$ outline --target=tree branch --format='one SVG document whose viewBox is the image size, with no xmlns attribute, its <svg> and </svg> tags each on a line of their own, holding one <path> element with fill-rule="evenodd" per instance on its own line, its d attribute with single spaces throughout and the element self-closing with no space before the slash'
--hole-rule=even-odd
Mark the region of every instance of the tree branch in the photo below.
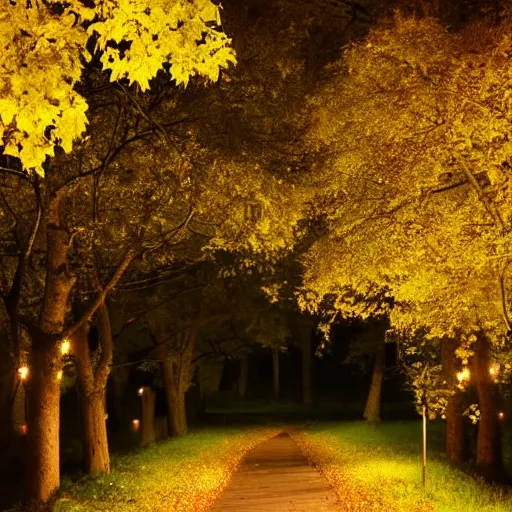
<svg viewBox="0 0 512 512">
<path fill-rule="evenodd" d="M 68 338 L 90 320 L 94 314 L 104 301 L 109 292 L 114 288 L 136 255 L 136 251 L 130 248 L 126 253 L 120 264 L 118 266 L 114 274 L 110 280 L 100 293 L 95 301 L 81 318 L 72 326 L 65 331 L 60 337 L 62 339 Z"/>
</svg>

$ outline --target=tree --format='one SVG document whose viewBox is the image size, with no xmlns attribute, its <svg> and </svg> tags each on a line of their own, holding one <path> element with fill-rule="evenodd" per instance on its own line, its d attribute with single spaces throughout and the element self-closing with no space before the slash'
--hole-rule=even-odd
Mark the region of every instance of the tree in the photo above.
<svg viewBox="0 0 512 512">
<path fill-rule="evenodd" d="M 333 312 L 364 317 L 388 309 L 382 305 L 368 307 L 380 289 L 394 299 L 390 319 L 394 329 L 427 329 L 431 338 L 460 337 L 467 346 L 475 342 L 474 333 L 482 332 L 498 346 L 509 327 L 507 295 L 511 284 L 507 278 L 510 207 L 511 202 L 507 173 L 509 155 L 507 105 L 509 94 L 505 54 L 510 51 L 505 26 L 479 21 L 452 35 L 433 19 L 397 17 L 392 28 L 373 30 L 363 44 L 353 45 L 346 50 L 343 63 L 333 70 L 333 79 L 313 103 L 317 109 L 316 150 L 322 153 L 327 143 L 330 153 L 320 162 L 326 171 L 322 179 L 330 235 L 314 245 L 306 259 L 304 304 L 319 304 L 318 300 L 333 294 Z M 501 472 L 498 450 L 494 450 L 495 459 L 477 465 L 479 472 L 489 478 Z"/>
<path fill-rule="evenodd" d="M 32 341 L 29 387 L 29 435 L 28 494 L 31 499 L 47 501 L 59 484 L 58 452 L 59 382 L 56 377 L 60 372 L 59 340 L 71 335 L 89 320 L 134 257 L 136 252 L 128 250 L 120 260 L 117 270 L 79 322 L 72 328 L 64 329 L 69 297 L 75 283 L 68 257 L 71 243 L 70 226 L 64 212 L 77 188 L 96 171 L 72 175 L 65 169 L 66 159 L 59 156 L 50 170 L 45 157 L 55 155 L 55 146 L 69 153 L 75 140 L 86 130 L 87 90 L 78 92 L 84 85 L 85 61 L 89 61 L 87 69 L 99 72 L 100 62 L 113 80 L 126 78 L 144 90 L 165 62 L 172 63 L 171 75 L 177 82 L 186 84 L 188 77 L 198 74 L 215 80 L 219 67 L 235 61 L 226 36 L 214 27 L 218 20 L 218 9 L 209 2 L 200 0 L 193 2 L 161 2 L 148 11 L 142 2 L 131 2 L 121 6 L 114 2 L 99 2 L 86 9 L 81 2 L 69 2 L 63 7 L 56 2 L 41 2 L 26 6 L 18 1 L 2 6 L 0 13 L 2 47 L 9 49 L 2 53 L 3 91 L 0 110 L 3 153 L 18 158 L 22 166 L 4 167 L 2 171 L 34 184 L 38 175 L 46 175 L 41 207 L 45 221 L 38 233 L 42 241 L 45 237 L 46 274 L 42 306 L 37 322 L 30 325 Z M 111 161 L 111 154 L 98 167 L 103 170 Z"/>
</svg>

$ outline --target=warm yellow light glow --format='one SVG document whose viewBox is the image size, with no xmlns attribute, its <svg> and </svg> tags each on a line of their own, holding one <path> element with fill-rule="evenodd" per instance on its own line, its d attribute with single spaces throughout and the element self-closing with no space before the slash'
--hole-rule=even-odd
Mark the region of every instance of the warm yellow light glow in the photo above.
<svg viewBox="0 0 512 512">
<path fill-rule="evenodd" d="M 64 355 L 68 354 L 70 350 L 70 342 L 67 340 L 66 340 L 62 342 L 61 347 L 61 354 Z"/>
<path fill-rule="evenodd" d="M 464 368 L 462 371 L 457 373 L 457 378 L 459 382 L 462 382 L 466 380 L 469 380 L 470 376 L 470 372 L 468 368 Z"/>
<path fill-rule="evenodd" d="M 29 371 L 28 367 L 24 366 L 25 367 L 20 367 L 18 370 L 18 372 L 22 381 L 26 380 L 26 379 L 28 376 Z"/>
<path fill-rule="evenodd" d="M 138 394 L 140 396 L 142 396 L 144 392 L 144 388 L 142 386 L 140 389 L 139 387 Z"/>
<path fill-rule="evenodd" d="M 28 431 L 28 428 L 26 424 L 24 424 L 20 426 L 20 431 L 22 435 L 26 435 Z"/>
<path fill-rule="evenodd" d="M 503 420 L 505 415 L 503 414 L 505 413 L 500 411 L 498 414 L 499 419 Z"/>
<path fill-rule="evenodd" d="M 497 363 L 492 363 L 490 366 L 489 371 L 490 375 L 494 378 L 498 377 L 500 370 L 500 365 Z"/>
<path fill-rule="evenodd" d="M 57 377 L 57 378 L 59 381 L 62 380 L 63 372 L 61 369 L 59 372 L 58 370 Z"/>
<path fill-rule="evenodd" d="M 133 432 L 137 432 L 139 430 L 140 426 L 140 420 L 138 419 L 133 419 L 132 422 L 132 430 Z"/>
</svg>

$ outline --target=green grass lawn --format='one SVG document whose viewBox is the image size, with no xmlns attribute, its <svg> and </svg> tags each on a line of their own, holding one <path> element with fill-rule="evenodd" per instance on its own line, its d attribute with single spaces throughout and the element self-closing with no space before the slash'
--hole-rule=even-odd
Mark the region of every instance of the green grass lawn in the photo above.
<svg viewBox="0 0 512 512">
<path fill-rule="evenodd" d="M 113 456 L 111 473 L 100 477 L 87 477 L 74 482 L 68 479 L 64 479 L 59 496 L 54 506 L 54 511 L 110 511 L 123 512 L 146 511 L 199 512 L 207 510 L 222 490 L 245 453 L 258 443 L 278 433 L 279 429 L 267 428 L 252 429 L 242 428 L 219 428 L 193 431 L 183 438 L 177 438 L 158 443 L 144 450 Z"/>
<path fill-rule="evenodd" d="M 421 422 L 394 422 L 371 426 L 362 422 L 326 423 L 313 424 L 306 429 L 292 434 L 308 457 L 322 472 L 334 487 L 347 511 L 383 511 L 490 512 L 512 512 L 512 497 L 503 488 L 493 487 L 463 472 L 450 467 L 442 454 L 443 434 L 443 424 L 429 425 L 429 458 L 427 472 L 427 484 L 425 490 L 421 484 Z"/>
</svg>

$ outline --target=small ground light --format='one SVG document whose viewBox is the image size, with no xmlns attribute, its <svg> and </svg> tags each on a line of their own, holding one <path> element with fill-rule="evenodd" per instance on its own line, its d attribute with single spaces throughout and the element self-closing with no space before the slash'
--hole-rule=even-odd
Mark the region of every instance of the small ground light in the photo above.
<svg viewBox="0 0 512 512">
<path fill-rule="evenodd" d="M 139 387 L 138 394 L 140 396 L 142 396 L 144 392 L 144 388 L 142 386 L 140 389 Z"/>
<path fill-rule="evenodd" d="M 140 427 L 140 420 L 138 419 L 133 419 L 132 422 L 132 431 L 134 432 L 138 432 Z"/>
<path fill-rule="evenodd" d="M 500 411 L 498 414 L 499 419 L 502 420 L 503 420 L 505 416 L 504 412 Z"/>
<path fill-rule="evenodd" d="M 26 380 L 28 376 L 29 371 L 28 367 L 24 366 L 25 367 L 20 367 L 18 370 L 18 372 L 22 381 Z"/>
<path fill-rule="evenodd" d="M 22 435 L 26 435 L 28 431 L 28 428 L 26 424 L 24 424 L 20 426 L 20 432 Z"/>
</svg>

